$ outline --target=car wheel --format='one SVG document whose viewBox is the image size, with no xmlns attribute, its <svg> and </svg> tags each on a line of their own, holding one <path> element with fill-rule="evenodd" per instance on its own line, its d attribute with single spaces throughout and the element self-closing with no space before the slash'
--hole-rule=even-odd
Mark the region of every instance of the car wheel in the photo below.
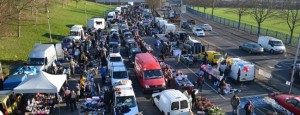
<svg viewBox="0 0 300 115">
<path fill-rule="evenodd" d="M 272 48 L 270 51 L 271 54 L 274 54 L 274 50 Z"/>
<path fill-rule="evenodd" d="M 151 102 L 153 106 L 155 106 L 154 99 L 155 98 L 151 98 Z"/>
<path fill-rule="evenodd" d="M 165 115 L 165 114 L 162 110 L 161 115 Z"/>
</svg>

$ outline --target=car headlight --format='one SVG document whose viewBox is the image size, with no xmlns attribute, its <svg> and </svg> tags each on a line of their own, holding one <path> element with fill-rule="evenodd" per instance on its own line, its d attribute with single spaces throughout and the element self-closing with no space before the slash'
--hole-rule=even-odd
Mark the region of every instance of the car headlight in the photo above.
<svg viewBox="0 0 300 115">
<path fill-rule="evenodd" d="M 166 86 L 165 82 L 161 85 L 164 87 Z"/>
<path fill-rule="evenodd" d="M 145 85 L 145 88 L 150 88 L 149 85 Z"/>
</svg>

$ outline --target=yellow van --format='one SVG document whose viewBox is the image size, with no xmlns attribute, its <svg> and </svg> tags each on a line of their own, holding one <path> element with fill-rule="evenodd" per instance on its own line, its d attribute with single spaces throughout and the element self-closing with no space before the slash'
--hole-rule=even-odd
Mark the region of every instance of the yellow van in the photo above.
<svg viewBox="0 0 300 115">
<path fill-rule="evenodd" d="M 4 115 L 13 115 L 18 108 L 19 108 L 21 104 L 21 100 L 22 94 L 16 94 L 11 90 L 1 90 L 0 93 L 0 109 Z"/>
<path fill-rule="evenodd" d="M 207 61 L 214 64 L 218 64 L 217 63 L 219 59 L 220 57 L 221 59 L 222 55 L 220 52 L 212 51 L 206 51 L 207 57 Z M 203 53 L 199 53 L 198 56 L 202 58 L 204 58 L 205 54 L 205 52 L 201 52 Z"/>
</svg>

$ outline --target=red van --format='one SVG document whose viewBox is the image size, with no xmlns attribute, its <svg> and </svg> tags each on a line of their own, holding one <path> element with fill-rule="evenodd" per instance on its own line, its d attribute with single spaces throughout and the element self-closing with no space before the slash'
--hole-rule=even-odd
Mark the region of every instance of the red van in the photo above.
<svg viewBox="0 0 300 115">
<path fill-rule="evenodd" d="M 164 77 L 162 73 L 161 67 L 158 60 L 151 54 L 149 53 L 138 53 L 140 54 L 136 54 L 134 67 L 135 69 L 136 76 L 138 79 L 142 87 L 143 91 L 143 92 L 148 91 L 157 91 L 166 89 L 166 87 Z"/>
</svg>

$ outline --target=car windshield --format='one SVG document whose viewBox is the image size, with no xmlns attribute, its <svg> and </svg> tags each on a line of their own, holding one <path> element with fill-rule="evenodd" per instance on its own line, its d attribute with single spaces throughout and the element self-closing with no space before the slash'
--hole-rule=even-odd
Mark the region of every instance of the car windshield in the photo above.
<svg viewBox="0 0 300 115">
<path fill-rule="evenodd" d="M 113 18 L 113 16 L 107 16 L 107 18 Z"/>
<path fill-rule="evenodd" d="M 214 59 L 218 59 L 222 57 L 221 55 L 216 55 L 215 54 Z"/>
<path fill-rule="evenodd" d="M 72 42 L 72 40 L 68 38 L 66 38 L 62 40 L 64 42 L 62 43 L 67 43 Z"/>
<path fill-rule="evenodd" d="M 132 34 L 125 34 L 125 36 L 123 37 L 128 38 L 132 38 L 133 37 Z"/>
<path fill-rule="evenodd" d="M 129 48 L 133 48 L 137 47 L 137 44 L 135 43 L 129 43 L 128 46 L 129 44 Z"/>
<path fill-rule="evenodd" d="M 131 108 L 131 107 L 135 107 L 136 106 L 136 102 L 134 96 L 118 96 L 120 97 L 116 97 L 116 105 L 119 106 L 124 106 L 125 105 Z"/>
<path fill-rule="evenodd" d="M 273 46 L 283 46 L 283 43 L 280 41 L 270 41 L 270 44 L 273 44 Z"/>
<path fill-rule="evenodd" d="M 146 70 L 144 71 L 144 75 L 146 80 L 149 79 L 153 79 L 162 78 L 163 77 L 161 71 L 162 70 L 157 69 L 159 70 Z"/>
<path fill-rule="evenodd" d="M 70 36 L 79 36 L 79 32 L 71 31 L 70 34 Z"/>
<path fill-rule="evenodd" d="M 122 60 L 122 58 L 120 57 L 110 57 L 110 62 L 121 62 Z"/>
<path fill-rule="evenodd" d="M 44 58 L 29 58 L 29 64 L 32 65 L 44 65 Z"/>
<path fill-rule="evenodd" d="M 109 44 L 109 47 L 112 48 L 118 48 L 118 44 Z"/>
<path fill-rule="evenodd" d="M 196 29 L 196 31 L 202 31 L 202 29 Z"/>
<path fill-rule="evenodd" d="M 117 72 L 113 72 L 113 78 L 118 79 L 128 78 L 127 73 L 127 71 L 115 71 Z"/>
</svg>

